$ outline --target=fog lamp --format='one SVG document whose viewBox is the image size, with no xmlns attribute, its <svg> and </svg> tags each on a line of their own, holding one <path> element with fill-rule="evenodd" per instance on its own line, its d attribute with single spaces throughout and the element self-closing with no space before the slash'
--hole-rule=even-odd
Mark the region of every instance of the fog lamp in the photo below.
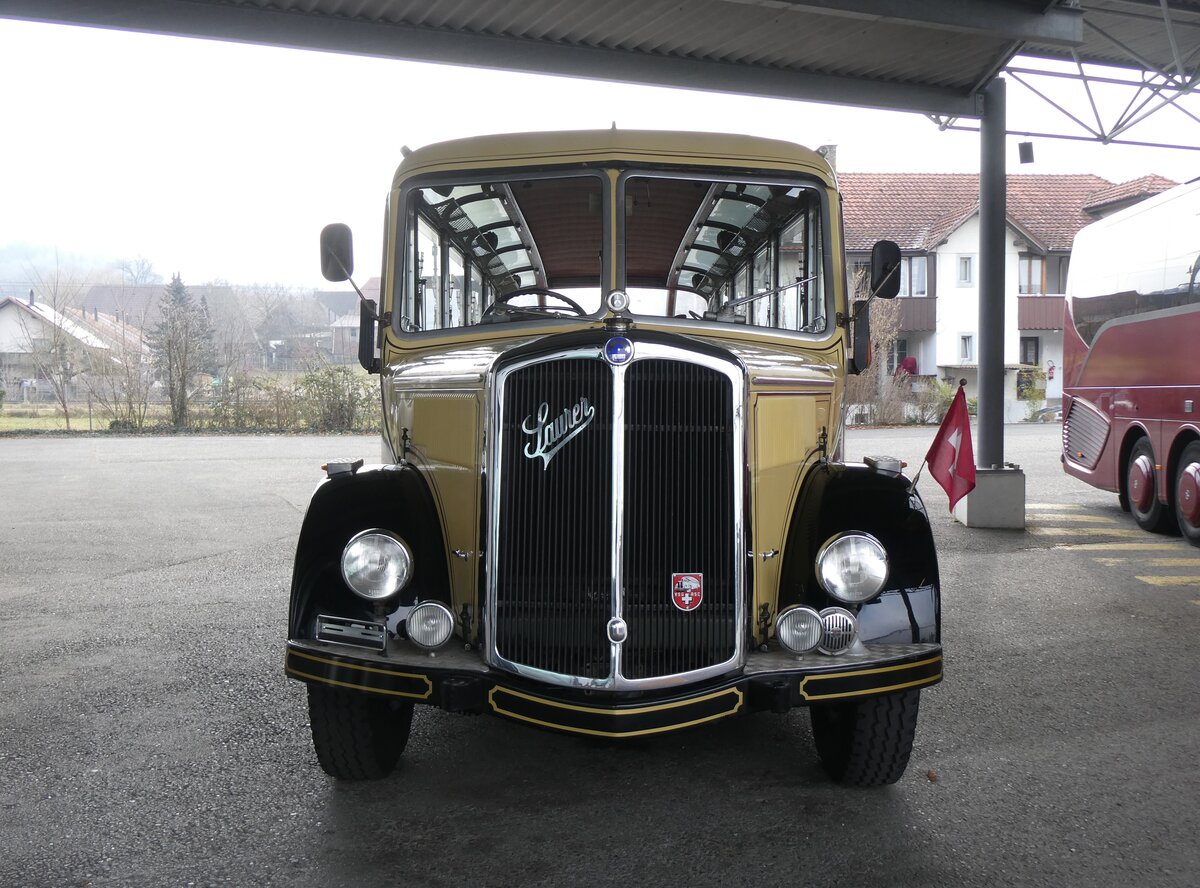
<svg viewBox="0 0 1200 888">
<path fill-rule="evenodd" d="M 804 606 L 798 606 L 789 609 L 780 614 L 776 622 L 776 635 L 781 645 L 790 652 L 798 655 L 807 653 L 815 649 L 822 639 L 823 627 L 819 614 L 811 608 Z"/>
<path fill-rule="evenodd" d="M 888 575 L 888 563 L 885 548 L 875 537 L 864 532 L 855 531 L 835 535 L 820 548 L 816 560 L 816 571 L 819 584 L 833 597 L 847 604 L 863 604 L 876 597 L 883 588 Z"/>
<path fill-rule="evenodd" d="M 439 602 L 430 601 L 419 604 L 410 611 L 406 624 L 408 637 L 416 645 L 426 650 L 432 650 L 440 647 L 448 641 L 453 632 L 455 619 L 451 611 L 444 605 Z"/>
<path fill-rule="evenodd" d="M 344 548 L 341 561 L 341 573 L 345 582 L 354 593 L 369 601 L 380 601 L 395 595 L 406 585 L 412 574 L 413 561 L 411 552 L 406 544 L 397 537 L 385 530 L 371 529 L 354 535 Z"/>
</svg>

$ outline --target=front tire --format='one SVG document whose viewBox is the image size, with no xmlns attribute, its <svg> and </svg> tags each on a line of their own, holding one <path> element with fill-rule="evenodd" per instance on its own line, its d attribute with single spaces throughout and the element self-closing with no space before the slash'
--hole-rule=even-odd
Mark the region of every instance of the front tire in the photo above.
<svg viewBox="0 0 1200 888">
<path fill-rule="evenodd" d="M 1144 530 L 1155 533 L 1163 533 L 1169 529 L 1173 516 L 1160 501 L 1157 494 L 1158 481 L 1153 449 L 1147 438 L 1140 438 L 1131 450 L 1126 465 L 1126 488 L 1131 512 L 1137 524 Z"/>
<path fill-rule="evenodd" d="M 1174 509 L 1179 528 L 1183 535 L 1193 546 L 1200 546 L 1200 442 L 1192 442 L 1186 446 L 1180 457 L 1174 485 Z"/>
<path fill-rule="evenodd" d="M 374 697 L 368 694 L 309 684 L 308 693 L 311 733 L 320 765 L 325 772 L 339 780 L 354 781 L 378 779 L 389 776 L 408 742 L 414 703 Z"/>
<path fill-rule="evenodd" d="M 846 786 L 869 787 L 893 784 L 903 775 L 909 762 L 914 739 L 919 707 L 919 690 L 910 690 L 848 703 L 813 705 L 810 710 L 814 738 L 819 756 L 825 769 L 834 780 Z"/>
</svg>

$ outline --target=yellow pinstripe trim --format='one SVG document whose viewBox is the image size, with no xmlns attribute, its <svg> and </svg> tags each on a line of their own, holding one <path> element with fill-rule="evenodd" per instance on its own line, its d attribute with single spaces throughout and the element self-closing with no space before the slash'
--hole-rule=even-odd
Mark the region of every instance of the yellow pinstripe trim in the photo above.
<svg viewBox="0 0 1200 888">
<path fill-rule="evenodd" d="M 908 682 L 892 685 L 871 687 L 866 689 L 835 694 L 809 696 L 805 687 L 810 680 L 818 681 L 886 673 L 917 668 L 942 661 L 942 656 L 938 655 L 927 659 L 916 662 L 865 670 L 837 673 L 827 673 L 807 676 L 800 682 L 799 691 L 805 700 L 826 700 L 877 694 L 882 692 L 917 687 L 935 682 L 942 677 L 941 671 L 934 675 Z"/>
<path fill-rule="evenodd" d="M 489 704 L 496 713 L 533 724 L 581 734 L 614 738 L 633 737 L 668 732 L 712 721 L 735 714 L 741 709 L 744 701 L 742 692 L 735 687 L 697 698 L 635 709 L 617 710 L 581 706 L 543 699 L 501 687 L 493 687 L 488 694 Z M 687 706 L 726 696 L 735 696 L 738 702 L 731 710 L 713 714 L 687 722 L 628 732 L 608 731 L 575 727 L 541 720 L 502 708 L 494 699 L 497 692 L 514 696 L 545 706 L 585 713 L 607 716 L 639 715 Z"/>
<path fill-rule="evenodd" d="M 375 693 L 425 700 L 432 695 L 433 685 L 426 675 L 399 672 L 354 664 L 316 656 L 298 651 L 289 649 L 285 657 L 285 668 L 287 673 L 298 678 L 314 680 L 330 685 L 369 691 Z M 425 682 L 426 693 L 420 694 L 377 688 L 372 686 L 339 681 L 295 669 L 286 663 L 287 656 L 293 656 L 303 659 L 331 666 L 394 677 L 399 677 L 416 679 Z"/>
</svg>

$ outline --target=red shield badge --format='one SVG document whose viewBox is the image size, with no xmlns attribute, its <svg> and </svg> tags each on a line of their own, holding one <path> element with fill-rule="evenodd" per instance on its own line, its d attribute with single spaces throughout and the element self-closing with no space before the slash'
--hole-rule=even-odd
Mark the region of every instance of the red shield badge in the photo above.
<svg viewBox="0 0 1200 888">
<path fill-rule="evenodd" d="M 700 606 L 703 596 L 703 575 L 699 573 L 673 573 L 672 578 L 672 602 L 680 611 L 692 611 Z"/>
</svg>

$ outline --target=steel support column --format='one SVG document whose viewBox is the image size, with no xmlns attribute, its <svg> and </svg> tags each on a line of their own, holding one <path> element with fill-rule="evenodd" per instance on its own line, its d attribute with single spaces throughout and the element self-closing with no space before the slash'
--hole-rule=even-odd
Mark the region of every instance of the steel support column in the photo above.
<svg viewBox="0 0 1200 888">
<path fill-rule="evenodd" d="M 979 346 L 978 357 L 979 392 L 977 465 L 984 468 L 1003 465 L 1005 299 L 1006 189 L 1005 135 L 1006 125 L 1006 83 L 997 78 L 985 89 L 985 108 L 981 123 L 980 230 Z"/>
</svg>

